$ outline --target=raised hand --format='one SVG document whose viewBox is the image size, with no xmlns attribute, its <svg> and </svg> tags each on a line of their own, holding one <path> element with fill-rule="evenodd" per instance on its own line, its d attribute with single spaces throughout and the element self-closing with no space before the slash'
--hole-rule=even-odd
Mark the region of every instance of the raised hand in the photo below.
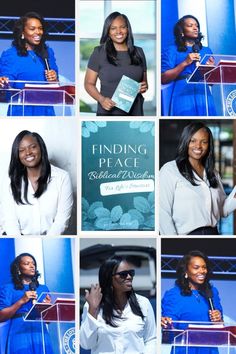
<svg viewBox="0 0 236 354">
<path fill-rule="evenodd" d="M 97 313 L 98 315 L 100 305 L 102 298 L 101 288 L 100 288 L 99 284 L 91 284 L 91 288 L 90 291 L 86 289 L 85 292 L 85 298 L 89 305 L 89 312 L 93 317 L 97 318 Z"/>
</svg>

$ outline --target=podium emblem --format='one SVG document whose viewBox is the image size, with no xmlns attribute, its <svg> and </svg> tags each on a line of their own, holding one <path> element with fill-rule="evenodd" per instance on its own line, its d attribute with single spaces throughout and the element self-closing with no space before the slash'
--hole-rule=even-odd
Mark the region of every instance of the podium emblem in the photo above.
<svg viewBox="0 0 236 354">
<path fill-rule="evenodd" d="M 64 350 L 66 354 L 75 354 L 75 327 L 71 327 L 64 333 L 63 338 L 63 344 Z"/>
<path fill-rule="evenodd" d="M 226 107 L 227 111 L 230 116 L 236 116 L 236 90 L 232 90 L 228 95 L 226 99 Z"/>
</svg>

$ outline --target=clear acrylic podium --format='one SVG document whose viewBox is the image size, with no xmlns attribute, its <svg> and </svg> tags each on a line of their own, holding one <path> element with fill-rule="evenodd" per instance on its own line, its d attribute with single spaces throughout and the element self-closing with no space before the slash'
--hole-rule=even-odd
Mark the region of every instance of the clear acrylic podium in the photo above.
<svg viewBox="0 0 236 354">
<path fill-rule="evenodd" d="M 55 113 L 53 114 L 60 116 L 67 116 L 74 115 L 75 105 L 75 83 L 53 83 L 41 82 L 23 81 L 17 80 L 19 81 L 9 81 L 9 84 L 4 85 L 4 87 L 0 88 L 0 103 L 2 107 L 1 112 L 5 111 L 5 115 L 11 116 L 14 115 L 14 110 L 17 106 L 21 108 L 22 116 L 27 116 L 27 106 L 49 107 L 53 107 Z M 4 115 L 4 113 L 0 115 Z"/>
<path fill-rule="evenodd" d="M 162 354 L 170 353 L 170 348 L 172 348 L 172 354 L 189 354 L 195 353 L 194 348 L 198 353 L 197 349 L 204 348 L 214 348 L 219 350 L 219 354 L 233 354 L 236 350 L 236 323 L 232 324 L 222 323 L 215 324 L 211 322 L 197 322 L 173 321 L 173 325 L 163 330 L 162 335 Z M 214 353 L 213 349 L 211 353 Z"/>
<path fill-rule="evenodd" d="M 209 115 L 210 100 L 213 97 L 214 102 L 216 110 L 216 115 L 225 116 L 236 116 L 236 56 L 220 55 L 205 55 L 201 61 L 200 65 L 195 67 L 196 68 L 192 74 L 188 79 L 187 82 L 193 84 L 201 84 L 205 85 L 205 97 L 206 101 L 207 115 Z M 210 57 L 214 59 L 214 65 L 202 65 L 202 63 L 206 63 Z M 213 96 L 211 98 L 208 92 L 209 92 L 209 87 Z"/>
<path fill-rule="evenodd" d="M 42 336 L 43 353 L 48 354 L 45 346 L 46 338 L 49 332 L 51 344 L 53 348 L 54 354 L 75 354 L 75 301 L 74 294 L 62 293 L 42 293 L 38 298 L 36 303 L 31 308 L 24 318 L 24 321 L 41 322 Z M 50 303 L 43 302 L 47 294 L 49 295 L 51 300 Z"/>
</svg>

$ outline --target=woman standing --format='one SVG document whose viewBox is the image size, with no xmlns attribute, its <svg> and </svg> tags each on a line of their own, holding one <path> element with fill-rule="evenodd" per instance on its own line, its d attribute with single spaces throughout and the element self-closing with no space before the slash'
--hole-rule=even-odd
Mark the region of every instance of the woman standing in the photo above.
<svg viewBox="0 0 236 354">
<path fill-rule="evenodd" d="M 13 32 L 14 39 L 12 43 L 12 47 L 2 53 L 0 60 L 0 84 L 3 86 L 8 84 L 9 80 L 19 80 L 23 83 L 11 84 L 9 85 L 14 88 L 24 88 L 24 81 L 42 82 L 42 81 L 50 83 L 58 81 L 58 70 L 55 59 L 53 50 L 45 44 L 45 35 L 46 37 L 44 19 L 38 14 L 34 12 L 28 12 L 17 21 L 16 21 Z M 8 115 L 14 115 L 19 116 L 23 115 L 32 116 L 42 116 L 55 115 L 52 107 L 40 106 L 31 106 L 25 105 L 25 107 L 14 105 L 8 109 Z"/>
<path fill-rule="evenodd" d="M 92 285 L 90 291 L 87 290 L 85 297 L 87 302 L 84 307 L 80 336 L 80 342 L 82 347 L 86 349 L 91 349 L 92 354 L 100 354 L 109 352 L 111 354 L 122 354 L 137 353 L 156 354 L 156 328 L 153 310 L 148 299 L 135 293 L 132 286 L 132 282 L 135 272 L 133 265 L 128 258 L 117 256 L 104 262 L 99 270 L 99 284 Z"/>
<path fill-rule="evenodd" d="M 166 328 L 171 325 L 175 328 L 186 328 L 187 324 L 182 323 L 178 324 L 173 323 L 176 321 L 190 321 L 194 322 L 198 321 L 203 322 L 223 322 L 223 313 L 218 292 L 216 288 L 209 283 L 210 276 L 209 261 L 207 256 L 203 253 L 197 250 L 194 250 L 183 256 L 183 257 L 179 262 L 176 271 L 177 279 L 174 287 L 166 292 L 162 300 L 162 316 L 161 323 L 163 328 Z M 218 354 L 218 348 L 205 347 L 188 347 L 188 354 Z M 174 352 L 172 347 L 172 353 L 181 354 L 186 353 L 186 348 L 182 346 L 182 347 L 176 347 Z M 211 299 L 214 309 L 212 309 L 209 303 L 209 298 Z"/>
<path fill-rule="evenodd" d="M 98 102 L 97 115 L 107 115 L 114 116 L 121 115 L 140 116 L 144 115 L 143 110 L 143 98 L 142 94 L 148 90 L 146 60 L 142 48 L 135 46 L 131 26 L 129 20 L 125 15 L 118 12 L 112 12 L 106 19 L 104 24 L 103 31 L 100 41 L 100 46 L 96 47 L 89 60 L 85 78 L 85 90 Z M 115 103 L 110 99 L 123 75 L 125 75 L 134 80 L 140 83 L 140 91 L 133 104 L 129 113 L 127 113 L 115 107 Z M 96 84 L 99 77 L 101 84 L 101 92 L 97 89 Z"/>
<path fill-rule="evenodd" d="M 219 174 L 215 169 L 214 145 L 213 138 L 211 131 L 207 126 L 200 122 L 193 122 L 185 127 L 180 138 L 176 159 L 165 164 L 160 171 L 160 232 L 164 235 L 187 235 L 218 235 L 217 224 L 221 217 L 226 216 L 236 208 L 235 187 L 227 199 L 222 184 Z"/>
<path fill-rule="evenodd" d="M 9 179 L 3 187 L 1 197 L 3 220 L 3 229 L 6 234 L 14 236 L 23 235 L 61 235 L 65 230 L 70 219 L 73 202 L 73 198 L 71 184 L 69 176 L 67 172 L 50 164 L 46 146 L 41 136 L 36 133 L 25 130 L 17 135 L 13 143 L 9 171 Z"/>
<path fill-rule="evenodd" d="M 169 116 L 203 116 L 207 115 L 206 105 L 205 90 L 204 84 L 188 84 L 186 80 L 190 77 L 200 60 L 202 64 L 210 65 L 214 65 L 214 60 L 212 56 L 209 56 L 212 52 L 210 48 L 202 46 L 203 35 L 201 34 L 199 21 L 193 15 L 187 15 L 180 18 L 174 27 L 175 44 L 170 46 L 164 50 L 162 57 L 162 70 L 161 78 L 162 84 L 173 82 L 173 88 L 170 105 Z M 208 105 L 208 115 L 216 115 L 213 99 L 209 90 L 207 87 Z M 201 61 L 206 54 L 208 54 L 207 59 Z"/>
<path fill-rule="evenodd" d="M 22 253 L 12 262 L 10 270 L 11 270 L 12 282 L 1 287 L 0 292 L 0 322 L 10 320 L 8 334 L 7 336 L 5 354 L 19 353 L 20 354 L 26 353 L 31 354 L 53 354 L 53 351 L 51 347 L 49 335 L 45 325 L 44 326 L 44 342 L 42 336 L 41 322 L 26 322 L 23 317 L 24 317 L 32 307 L 33 303 L 42 292 L 48 293 L 48 289 L 46 285 L 39 284 L 38 279 L 40 275 L 37 269 L 37 264 L 35 259 L 30 253 Z M 50 303 L 50 298 L 47 294 L 42 301 Z M 31 290 L 31 285 L 33 282 L 35 290 Z M 45 347 L 45 352 L 43 349 L 43 344 Z"/>
</svg>

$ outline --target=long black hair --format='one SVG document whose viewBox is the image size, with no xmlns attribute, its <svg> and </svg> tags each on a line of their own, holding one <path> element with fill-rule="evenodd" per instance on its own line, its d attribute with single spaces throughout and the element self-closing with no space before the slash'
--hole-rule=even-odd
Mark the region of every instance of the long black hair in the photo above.
<svg viewBox="0 0 236 354">
<path fill-rule="evenodd" d="M 38 185 L 37 189 L 34 194 L 34 198 L 39 198 L 46 190 L 51 177 L 51 168 L 49 160 L 46 146 L 41 136 L 37 133 L 23 130 L 16 136 L 12 146 L 11 157 L 9 169 L 10 184 L 14 200 L 18 204 L 29 204 L 27 197 L 28 185 L 27 169 L 25 167 L 21 162 L 19 158 L 19 147 L 20 143 L 25 136 L 31 136 L 36 139 L 41 151 L 41 173 L 38 179 Z M 24 183 L 24 202 L 22 199 L 21 191 L 23 181 Z"/>
<path fill-rule="evenodd" d="M 192 294 L 192 290 L 190 289 L 189 282 L 188 278 L 185 277 L 190 261 L 193 257 L 199 257 L 203 259 L 205 261 L 207 270 L 206 277 L 204 283 L 199 287 L 199 291 L 203 294 L 209 293 L 209 292 L 212 288 L 211 284 L 210 284 L 209 280 L 212 274 L 211 269 L 210 271 L 210 266 L 208 257 L 202 252 L 198 250 L 192 250 L 194 251 L 190 251 L 185 255 L 183 257 L 178 263 L 176 271 L 177 278 L 176 280 L 176 284 L 180 287 L 181 291 L 181 294 L 185 296 L 189 296 Z"/>
<path fill-rule="evenodd" d="M 213 188 L 217 188 L 218 182 L 214 171 L 215 167 L 214 142 L 212 134 L 210 129 L 206 125 L 201 122 L 193 122 L 184 127 L 183 132 L 182 132 L 177 150 L 176 163 L 180 173 L 189 181 L 192 185 L 197 186 L 196 180 L 194 176 L 192 167 L 189 161 L 188 150 L 189 144 L 192 137 L 198 130 L 203 129 L 208 133 L 209 143 L 208 150 L 206 154 L 201 161 L 206 171 L 206 174 L 211 187 Z"/>
<path fill-rule="evenodd" d="M 197 22 L 199 30 L 198 34 L 198 38 L 195 39 L 195 43 L 197 43 L 200 49 L 202 48 L 202 44 L 201 41 L 203 38 L 203 36 L 201 32 L 200 31 L 200 24 L 197 18 L 192 15 L 186 15 L 184 16 L 178 20 L 174 27 L 174 30 L 175 42 L 177 46 L 179 52 L 184 52 L 188 49 L 187 48 L 185 44 L 186 39 L 184 35 L 184 28 L 185 20 L 189 18 L 191 18 L 195 20 Z"/>
<path fill-rule="evenodd" d="M 130 263 L 129 257 L 119 256 L 114 256 L 114 257 L 105 261 L 101 266 L 99 270 L 99 282 L 101 289 L 102 294 L 102 298 L 100 306 L 103 312 L 103 318 L 107 324 L 113 327 L 118 327 L 114 322 L 115 318 L 121 318 L 113 313 L 116 308 L 115 298 L 112 285 L 113 274 L 115 273 L 121 262 L 126 262 Z M 127 298 L 130 305 L 132 311 L 135 315 L 139 316 L 144 320 L 144 316 L 141 309 L 134 291 L 133 289 L 127 293 Z"/>
<path fill-rule="evenodd" d="M 100 44 L 104 46 L 109 63 L 110 63 L 116 66 L 117 65 L 117 52 L 113 43 L 109 35 L 109 31 L 112 23 L 117 17 L 122 17 L 124 20 L 126 24 L 128 31 L 126 42 L 128 49 L 128 53 L 130 57 L 131 63 L 133 65 L 138 65 L 143 64 L 142 59 L 137 49 L 134 45 L 134 42 L 132 30 L 130 23 L 126 15 L 120 13 L 116 11 L 112 13 L 106 18 L 104 23 L 102 35 L 100 40 Z"/>
<path fill-rule="evenodd" d="M 22 276 L 20 272 L 20 267 L 19 267 L 21 259 L 26 256 L 31 257 L 33 260 L 35 264 L 35 274 L 32 279 L 33 280 L 37 288 L 39 285 L 38 279 L 40 275 L 40 274 L 37 269 L 37 263 L 35 259 L 31 254 L 27 253 L 23 253 L 19 255 L 18 255 L 13 261 L 10 266 L 10 270 L 12 278 L 12 281 L 16 290 L 21 289 L 21 291 L 24 287 L 22 280 Z"/>
<path fill-rule="evenodd" d="M 13 38 L 12 45 L 16 47 L 19 56 L 27 56 L 28 54 L 26 46 L 26 40 L 23 38 L 22 40 L 22 34 L 24 30 L 26 23 L 29 19 L 34 19 L 32 18 L 39 20 L 41 23 L 43 28 L 43 32 L 42 37 L 40 43 L 36 46 L 34 48 L 34 52 L 39 56 L 44 58 L 48 56 L 47 51 L 47 45 L 45 44 L 46 38 L 46 29 L 45 22 L 42 16 L 39 14 L 35 12 L 28 12 L 17 20 L 15 23 L 13 30 Z"/>
</svg>

